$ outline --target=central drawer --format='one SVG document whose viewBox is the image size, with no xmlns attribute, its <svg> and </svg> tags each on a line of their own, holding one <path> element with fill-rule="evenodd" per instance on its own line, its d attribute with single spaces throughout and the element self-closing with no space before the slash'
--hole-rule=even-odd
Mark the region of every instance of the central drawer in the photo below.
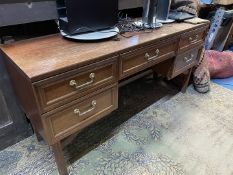
<svg viewBox="0 0 233 175">
<path fill-rule="evenodd" d="M 35 89 L 37 97 L 40 107 L 42 113 L 44 113 L 54 109 L 55 108 L 63 105 L 73 100 L 81 97 L 103 87 L 116 82 L 118 78 L 117 67 L 117 57 L 111 59 L 100 62 L 68 72 L 34 84 Z"/>
<path fill-rule="evenodd" d="M 55 111 L 56 112 L 52 111 L 42 116 L 42 120 L 47 132 L 50 137 L 48 141 L 50 144 L 55 142 L 75 133 L 85 127 L 91 124 L 110 113 L 117 108 L 118 104 L 118 89 L 117 85 L 113 85 L 115 86 L 108 87 L 96 92 L 82 100 L 75 101 L 68 105 L 60 108 Z"/>
<path fill-rule="evenodd" d="M 151 67 L 157 63 L 161 62 L 167 59 L 174 57 L 175 55 L 176 50 L 177 46 L 177 39 L 173 39 L 168 41 L 163 41 L 155 45 L 152 45 L 135 50 L 130 51 L 120 55 L 120 79 L 126 78 L 127 77 L 147 68 Z"/>
</svg>

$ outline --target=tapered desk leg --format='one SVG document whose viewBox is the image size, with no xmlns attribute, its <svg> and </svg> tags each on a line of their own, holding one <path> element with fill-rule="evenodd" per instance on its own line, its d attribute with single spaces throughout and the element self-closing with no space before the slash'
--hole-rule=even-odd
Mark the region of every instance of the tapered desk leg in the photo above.
<svg viewBox="0 0 233 175">
<path fill-rule="evenodd" d="M 37 133 L 36 129 L 34 132 L 36 136 L 38 142 L 41 142 L 43 139 L 39 133 L 38 131 Z"/>
<path fill-rule="evenodd" d="M 63 150 L 62 152 L 62 147 L 60 142 L 57 143 L 53 145 L 52 144 L 52 149 L 54 153 L 55 159 L 59 173 L 61 175 L 68 175 L 68 173 L 65 160 L 64 157 Z"/>
<path fill-rule="evenodd" d="M 192 73 L 192 69 L 193 68 L 189 69 L 189 71 L 185 78 L 185 80 L 182 86 L 181 92 L 184 93 L 185 93 L 189 84 L 190 78 Z"/>
<path fill-rule="evenodd" d="M 42 141 L 43 139 L 37 130 L 37 129 L 33 123 L 31 121 L 31 123 L 33 130 L 38 142 Z"/>
</svg>

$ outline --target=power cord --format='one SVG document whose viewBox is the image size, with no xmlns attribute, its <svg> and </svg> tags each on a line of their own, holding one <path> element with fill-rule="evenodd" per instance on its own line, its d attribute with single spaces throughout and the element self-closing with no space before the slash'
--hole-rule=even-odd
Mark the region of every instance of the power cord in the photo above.
<svg viewBox="0 0 233 175">
<path fill-rule="evenodd" d="M 135 20 L 131 18 L 126 14 L 125 15 L 120 11 L 118 14 L 118 23 L 113 27 L 117 27 L 119 30 L 119 32 L 115 31 L 102 31 L 91 28 L 93 27 L 84 26 L 79 28 L 72 32 L 72 33 L 76 33 L 81 30 L 85 29 L 94 32 L 105 33 L 109 33 L 113 32 L 125 38 L 130 38 L 136 35 L 135 32 L 139 32 L 142 31 L 146 33 L 150 33 L 154 31 L 156 29 L 149 29 L 143 26 L 144 25 L 140 26 L 140 27 L 135 24 Z M 118 37 L 114 37 L 113 40 L 118 41 L 121 39 Z M 129 35 L 125 35 L 125 33 L 132 33 Z"/>
</svg>

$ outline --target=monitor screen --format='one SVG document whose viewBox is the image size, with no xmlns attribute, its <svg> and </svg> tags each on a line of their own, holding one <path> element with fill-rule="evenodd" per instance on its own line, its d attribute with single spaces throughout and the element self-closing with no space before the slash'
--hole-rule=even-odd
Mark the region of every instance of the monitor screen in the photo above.
<svg viewBox="0 0 233 175">
<path fill-rule="evenodd" d="M 112 27 L 118 22 L 117 13 L 118 15 L 118 0 L 65 0 L 66 12 L 67 16 L 68 26 L 67 28 L 69 33 L 72 34 L 82 33 L 91 31 L 95 31 Z"/>
</svg>

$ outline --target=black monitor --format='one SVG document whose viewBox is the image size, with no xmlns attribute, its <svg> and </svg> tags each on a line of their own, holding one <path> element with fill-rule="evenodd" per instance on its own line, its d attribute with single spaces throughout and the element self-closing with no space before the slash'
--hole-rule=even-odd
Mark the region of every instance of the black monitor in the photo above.
<svg viewBox="0 0 233 175">
<path fill-rule="evenodd" d="M 118 19 L 118 0 L 57 0 L 57 6 L 58 10 L 59 20 L 60 29 L 61 29 L 70 35 L 96 31 L 100 30 L 114 27 L 116 23 L 117 25 Z"/>
</svg>

